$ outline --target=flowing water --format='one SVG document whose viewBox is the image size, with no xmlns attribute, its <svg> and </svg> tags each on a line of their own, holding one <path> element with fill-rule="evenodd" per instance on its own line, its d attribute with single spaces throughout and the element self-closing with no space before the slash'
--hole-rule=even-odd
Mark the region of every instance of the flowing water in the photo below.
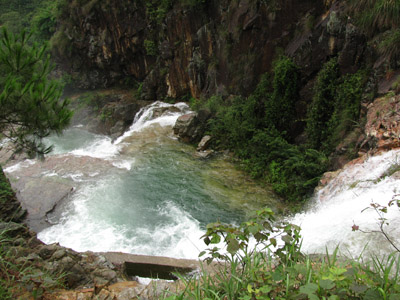
<svg viewBox="0 0 400 300">
<path fill-rule="evenodd" d="M 386 206 L 400 191 L 400 177 L 398 172 L 400 168 L 400 150 L 393 150 L 382 154 L 371 157 L 363 162 L 348 165 L 322 189 L 316 193 L 314 198 L 309 204 L 309 209 L 292 217 L 289 221 L 301 226 L 303 239 L 303 250 L 309 253 L 325 253 L 326 247 L 330 253 L 338 246 L 342 254 L 354 258 L 363 253 L 368 256 L 373 255 L 384 256 L 396 250 L 388 242 L 381 233 L 365 233 L 358 231 L 352 231 L 352 226 L 357 225 L 362 231 L 379 231 L 379 216 L 375 210 L 370 207 L 371 202 Z M 400 239 L 400 212 L 398 207 L 394 205 L 388 209 L 388 213 L 383 215 L 389 225 L 383 227 L 393 241 L 398 243 Z"/>
<path fill-rule="evenodd" d="M 139 111 L 130 129 L 122 136 L 113 142 L 106 136 L 89 133 L 79 126 L 67 130 L 63 136 L 49 138 L 47 142 L 54 145 L 54 152 L 43 162 L 29 161 L 7 168 L 6 172 L 17 177 L 21 170 L 33 176 L 43 176 L 47 178 L 72 182 L 75 189 L 69 200 L 48 215 L 51 226 L 39 232 L 38 237 L 46 243 L 58 242 L 62 245 L 78 251 L 119 251 L 138 254 L 157 255 L 186 258 L 196 258 L 205 245 L 200 239 L 208 223 L 218 221 L 237 223 L 243 221 L 247 212 L 265 206 L 279 207 L 279 203 L 271 192 L 256 185 L 226 160 L 217 158 L 208 160 L 195 158 L 193 148 L 177 141 L 172 132 L 172 127 L 179 115 L 189 112 L 186 104 L 173 105 L 157 102 Z"/>
<path fill-rule="evenodd" d="M 113 143 L 109 137 L 89 133 L 79 126 L 67 130 L 63 136 L 49 138 L 48 143 L 54 144 L 54 151 L 44 162 L 28 160 L 5 169 L 9 176 L 16 178 L 23 176 L 41 177 L 72 185 L 75 190 L 69 198 L 48 215 L 51 226 L 39 232 L 38 237 L 46 243 L 56 242 L 79 251 L 120 251 L 138 254 L 159 255 L 194 259 L 205 246 L 200 239 L 207 223 L 219 220 L 224 222 L 237 223 L 245 219 L 247 212 L 266 206 L 280 209 L 281 205 L 271 192 L 250 181 L 228 161 L 220 158 L 205 160 L 194 157 L 194 148 L 177 141 L 172 132 L 172 126 L 179 116 L 189 111 L 185 104 L 173 105 L 157 102 L 139 111 L 130 129 Z M 394 150 L 370 158 L 362 162 L 349 165 L 335 176 L 327 185 L 318 191 L 303 212 L 286 219 L 302 227 L 303 250 L 309 253 L 325 253 L 326 248 L 331 252 L 339 245 L 343 254 L 355 257 L 361 253 L 383 255 L 394 251 L 380 233 L 370 234 L 351 231 L 354 223 L 365 231 L 378 231 L 379 216 L 373 209 L 363 210 L 373 202 L 386 206 L 400 190 L 400 175 L 394 171 L 400 170 L 400 150 Z M 395 242 L 400 236 L 400 213 L 398 207 L 391 207 L 385 216 L 390 225 L 384 227 Z"/>
</svg>

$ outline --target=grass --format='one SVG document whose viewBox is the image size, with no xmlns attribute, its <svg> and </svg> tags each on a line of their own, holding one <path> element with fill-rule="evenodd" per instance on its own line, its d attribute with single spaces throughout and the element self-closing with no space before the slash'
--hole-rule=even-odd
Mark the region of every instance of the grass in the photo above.
<svg viewBox="0 0 400 300">
<path fill-rule="evenodd" d="M 0 299 L 4 300 L 13 299 L 19 299 L 20 296 L 27 293 L 32 296 L 28 299 L 42 299 L 41 296 L 46 290 L 50 290 L 62 286 L 64 274 L 51 274 L 42 266 L 25 258 L 23 254 L 27 248 L 14 245 L 15 240 L 21 237 L 12 232 L 12 223 L 6 223 L 5 229 L 0 229 Z M 0 204 L 5 207 L 13 198 L 14 194 L 0 166 Z M 4 220 L 0 218 L 0 223 L 4 224 Z"/>
<path fill-rule="evenodd" d="M 226 263 L 220 269 L 210 272 L 204 267 L 199 278 L 179 276 L 185 287 L 181 291 L 167 294 L 163 299 L 172 300 L 184 299 L 203 300 L 219 299 L 224 300 L 265 300 L 308 299 L 312 300 L 365 299 L 377 300 L 382 299 L 400 299 L 400 284 L 399 280 L 400 262 L 400 257 L 398 252 L 382 258 L 377 257 L 364 261 L 361 253 L 358 259 L 348 259 L 339 255 L 338 246 L 331 254 L 326 250 L 326 255 L 304 255 L 301 251 L 301 240 L 298 228 L 286 224 L 278 225 L 284 231 L 280 239 L 286 244 L 281 246 L 276 241 L 272 234 L 279 232 L 274 229 L 267 234 L 269 225 L 261 222 L 269 223 L 273 220 L 271 211 L 267 209 L 259 213 L 259 217 L 244 223 L 238 227 L 222 225 L 220 223 L 210 224 L 204 238 L 210 245 L 222 241 L 226 244 L 229 253 L 225 254 L 216 247 L 209 248 L 209 256 L 204 261 L 210 261 L 213 257 L 217 257 Z M 257 246 L 250 246 L 251 239 L 258 241 Z M 238 245 L 232 249 L 232 245 Z"/>
<path fill-rule="evenodd" d="M 288 265 L 276 259 L 272 253 L 266 253 L 258 252 L 245 257 L 246 261 L 240 260 L 231 261 L 227 266 L 215 273 L 210 273 L 204 270 L 199 278 L 193 278 L 179 277 L 184 282 L 185 288 L 182 292 L 170 294 L 164 298 L 169 300 L 188 299 L 217 299 L 230 300 L 239 299 L 243 300 L 264 299 L 346 299 L 400 299 L 399 269 L 400 263 L 399 256 L 394 254 L 382 259 L 374 258 L 367 264 L 361 261 L 338 259 L 337 250 L 333 254 L 314 258 L 307 256 L 302 260 Z"/>
</svg>

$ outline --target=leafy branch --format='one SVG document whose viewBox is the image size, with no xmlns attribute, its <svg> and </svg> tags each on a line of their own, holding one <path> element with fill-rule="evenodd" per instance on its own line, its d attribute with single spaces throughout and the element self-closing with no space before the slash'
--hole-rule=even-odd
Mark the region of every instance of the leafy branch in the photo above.
<svg viewBox="0 0 400 300">
<path fill-rule="evenodd" d="M 393 247 L 397 252 L 400 252 L 400 248 L 398 247 L 390 236 L 384 228 L 390 224 L 385 216 L 388 212 L 388 208 L 396 205 L 400 209 L 400 201 L 399 194 L 395 194 L 387 206 L 381 205 L 377 203 L 373 202 L 370 205 L 370 206 L 362 210 L 362 212 L 373 209 L 377 213 L 378 217 L 378 222 L 379 230 L 366 230 L 360 229 L 359 225 L 353 224 L 352 231 L 359 231 L 366 234 L 371 233 L 377 233 L 382 234 L 385 238 Z"/>
</svg>

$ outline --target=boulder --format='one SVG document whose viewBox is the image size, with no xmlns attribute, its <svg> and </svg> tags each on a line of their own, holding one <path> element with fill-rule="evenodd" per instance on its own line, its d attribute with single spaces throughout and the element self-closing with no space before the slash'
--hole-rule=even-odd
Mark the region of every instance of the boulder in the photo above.
<svg viewBox="0 0 400 300">
<path fill-rule="evenodd" d="M 173 128 L 175 135 L 177 135 L 179 140 L 188 143 L 195 143 L 199 141 L 203 135 L 206 128 L 207 121 L 210 117 L 210 113 L 205 110 L 201 110 L 198 112 L 194 112 L 183 115 L 178 118 Z"/>
<path fill-rule="evenodd" d="M 209 145 L 211 140 L 211 136 L 207 135 L 203 137 L 199 143 L 197 149 L 197 151 L 203 151 L 207 149 Z"/>
</svg>

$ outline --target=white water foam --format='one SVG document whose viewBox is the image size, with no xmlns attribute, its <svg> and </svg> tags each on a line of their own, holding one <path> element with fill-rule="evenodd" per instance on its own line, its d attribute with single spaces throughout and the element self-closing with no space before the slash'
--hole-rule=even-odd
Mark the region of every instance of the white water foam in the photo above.
<svg viewBox="0 0 400 300">
<path fill-rule="evenodd" d="M 102 137 L 98 139 L 86 147 L 74 150 L 70 153 L 77 156 L 88 156 L 96 158 L 110 158 L 114 157 L 118 154 L 120 149 L 117 145 L 113 144 L 111 138 L 110 138 L 106 136 L 100 136 Z"/>
<path fill-rule="evenodd" d="M 136 213 L 135 208 L 130 212 L 124 196 L 119 196 L 117 190 L 121 187 L 118 182 L 118 178 L 107 178 L 94 183 L 89 181 L 74 195 L 69 207 L 63 214 L 59 223 L 40 232 L 38 236 L 44 243 L 52 243 L 57 242 L 64 246 L 69 247 L 77 251 L 117 251 L 140 254 L 167 256 L 181 258 L 196 258 L 205 244 L 199 239 L 203 233 L 198 222 L 182 209 L 171 203 L 165 204 L 150 213 L 160 217 L 155 220 L 164 219 L 169 221 L 158 224 L 147 224 L 147 220 L 140 222 L 134 226 L 122 223 L 120 214 L 125 212 L 134 223 L 135 214 L 143 214 L 143 208 Z M 158 124 L 163 127 L 172 126 L 180 115 L 189 111 L 189 107 L 182 102 L 174 105 L 160 102 L 156 102 L 146 107 L 141 109 L 129 130 L 113 143 L 108 137 L 97 135 L 94 141 L 67 153 L 79 156 L 89 156 L 112 161 L 113 166 L 130 171 L 135 162 L 135 158 L 120 157 L 120 151 L 124 145 L 125 138 L 154 124 Z M 81 180 L 77 173 L 72 175 L 74 180 Z M 143 216 L 138 215 L 137 219 L 143 219 Z M 134 204 L 139 206 L 144 203 Z M 150 202 L 144 204 L 150 206 Z M 133 196 L 131 201 L 135 201 Z"/>
<path fill-rule="evenodd" d="M 144 129 L 154 124 L 158 124 L 163 127 L 170 126 L 174 125 L 179 116 L 190 111 L 188 104 L 183 103 L 170 104 L 158 101 L 141 109 L 136 115 L 133 123 L 131 127 L 120 137 L 115 141 L 115 144 L 119 144 L 127 137 L 131 136 L 135 132 L 139 132 Z M 154 117 L 155 112 L 163 108 L 173 108 L 177 109 L 177 111 L 167 111 L 156 117 Z"/>
<path fill-rule="evenodd" d="M 393 197 L 400 192 L 400 178 L 384 177 L 385 173 L 391 166 L 399 163 L 400 150 L 394 150 L 383 154 L 372 157 L 363 163 L 348 166 L 342 171 L 326 186 L 317 193 L 308 210 L 293 217 L 289 221 L 302 227 L 301 233 L 304 239 L 302 249 L 308 253 L 324 253 L 326 246 L 331 253 L 339 244 L 342 252 L 354 257 L 360 254 L 368 244 L 366 253 L 381 255 L 392 253 L 393 249 L 380 233 L 372 234 L 351 231 L 354 223 L 365 231 L 374 231 L 379 230 L 378 214 L 372 209 L 363 210 L 373 202 L 386 206 Z M 385 216 L 388 220 L 389 226 L 385 228 L 395 241 L 400 235 L 400 210 L 396 207 L 391 207 Z"/>
<path fill-rule="evenodd" d="M 112 183 L 106 181 L 85 188 L 76 195 L 70 207 L 64 214 L 60 223 L 44 230 L 37 235 L 46 244 L 57 242 L 64 246 L 69 247 L 77 251 L 118 251 L 130 253 L 173 257 L 180 258 L 197 258 L 199 251 L 204 247 L 200 237 L 203 233 L 197 221 L 180 208 L 176 207 L 173 203 L 169 203 L 156 212 L 160 217 L 165 216 L 172 218 L 170 222 L 153 226 L 155 224 L 143 224 L 135 228 L 131 228 L 127 225 L 116 222 L 111 222 L 107 214 L 120 199 L 103 199 L 102 203 L 96 204 L 96 195 L 99 189 L 107 190 Z M 96 210 L 96 205 L 102 208 Z M 134 211 L 131 218 L 135 218 Z"/>
<path fill-rule="evenodd" d="M 8 173 L 12 173 L 21 169 L 22 168 L 26 168 L 36 163 L 36 161 L 34 160 L 29 159 L 22 161 L 4 169 L 4 172 Z"/>
</svg>

